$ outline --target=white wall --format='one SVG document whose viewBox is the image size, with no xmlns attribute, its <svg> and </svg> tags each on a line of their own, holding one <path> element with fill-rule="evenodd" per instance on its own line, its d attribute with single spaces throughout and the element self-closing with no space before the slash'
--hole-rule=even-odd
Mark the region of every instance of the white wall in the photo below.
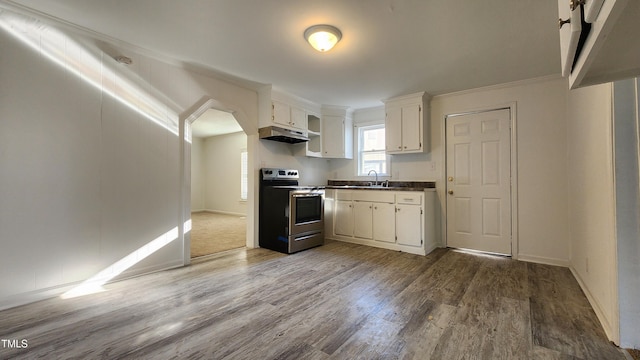
<svg viewBox="0 0 640 360">
<path fill-rule="evenodd" d="M 568 266 L 570 255 L 567 198 L 566 113 L 567 83 L 565 79 L 539 79 L 539 80 L 493 87 L 434 97 L 431 103 L 431 156 L 438 166 L 437 179 L 437 190 L 441 203 L 445 200 L 444 193 L 445 174 L 444 121 L 446 115 L 482 109 L 490 109 L 516 103 L 517 141 L 517 172 L 518 208 L 512 210 L 517 212 L 518 224 L 517 255 L 519 259 Z"/>
<path fill-rule="evenodd" d="M 299 181 L 300 185 L 327 185 L 327 175 L 329 167 L 329 160 L 325 159 L 300 156 L 294 156 L 296 146 L 303 146 L 303 144 L 290 144 L 268 140 L 259 140 L 259 145 L 260 163 L 260 168 L 266 167 L 300 169 L 300 177 Z"/>
<path fill-rule="evenodd" d="M 200 211 L 205 210 L 205 191 L 204 187 L 205 181 L 204 147 L 204 138 L 193 137 L 191 147 L 191 212 Z"/>
<path fill-rule="evenodd" d="M 241 126 L 249 133 L 257 133 L 257 92 L 195 70 L 157 60 L 155 56 L 146 56 L 132 48 L 119 48 L 102 41 L 91 40 L 48 21 L 17 15 L 0 7 L 0 153 L 0 242 L 3 246 L 0 256 L 0 309 L 58 294 L 104 269 L 114 270 L 111 265 L 132 253 L 139 262 L 125 271 L 124 276 L 182 265 L 184 261 L 181 227 L 181 179 L 183 161 L 180 154 L 181 140 L 178 136 L 179 119 L 186 117 L 203 98 L 214 98 L 232 109 Z M 138 249 L 156 238 L 168 244 L 144 259 Z M 128 67 L 113 61 L 114 54 L 125 54 L 133 59 L 133 65 Z"/>
<path fill-rule="evenodd" d="M 241 215 L 246 215 L 247 210 L 246 205 L 246 201 L 240 201 L 240 184 L 241 172 L 240 155 L 241 151 L 247 149 L 247 136 L 243 132 L 209 137 L 204 140 L 203 158 L 204 170 L 204 210 L 213 211 Z"/>
<path fill-rule="evenodd" d="M 569 219 L 571 239 L 571 267 L 610 337 L 617 337 L 616 255 L 615 224 L 615 195 L 613 171 L 613 140 L 611 110 L 612 84 L 606 84 L 569 91 L 567 154 L 568 160 Z"/>
</svg>

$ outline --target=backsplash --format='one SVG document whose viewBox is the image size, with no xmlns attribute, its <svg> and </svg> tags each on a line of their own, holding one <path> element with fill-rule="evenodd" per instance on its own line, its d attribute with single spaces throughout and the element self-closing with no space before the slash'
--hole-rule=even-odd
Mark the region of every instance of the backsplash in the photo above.
<svg viewBox="0 0 640 360">
<path fill-rule="evenodd" d="M 420 189 L 429 188 L 435 188 L 435 181 L 389 181 L 389 187 L 403 187 Z M 341 180 L 327 180 L 327 186 L 366 186 L 370 185 L 371 181 L 363 181 Z"/>
</svg>

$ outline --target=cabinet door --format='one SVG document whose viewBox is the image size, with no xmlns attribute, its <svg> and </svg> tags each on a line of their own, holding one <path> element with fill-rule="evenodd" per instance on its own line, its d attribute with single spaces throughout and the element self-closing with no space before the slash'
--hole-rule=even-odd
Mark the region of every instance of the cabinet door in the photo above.
<svg viewBox="0 0 640 360">
<path fill-rule="evenodd" d="M 395 219 L 395 205 L 387 203 L 373 203 L 373 236 L 374 240 L 386 242 L 395 243 L 396 228 Z"/>
<path fill-rule="evenodd" d="M 340 116 L 325 115 L 322 119 L 322 141 L 323 157 L 332 158 L 343 158 L 345 155 L 345 140 L 344 117 Z"/>
<path fill-rule="evenodd" d="M 306 130 L 307 128 L 307 115 L 305 110 L 295 107 L 291 106 L 290 117 L 291 123 L 290 125 L 294 127 L 299 129 Z"/>
<path fill-rule="evenodd" d="M 339 200 L 335 200 L 334 223 L 334 233 L 337 235 L 349 236 L 349 237 L 353 236 L 353 210 L 351 201 Z"/>
<path fill-rule="evenodd" d="M 386 109 L 385 132 L 386 151 L 391 153 L 392 152 L 398 152 L 402 151 L 402 107 L 390 107 Z"/>
<path fill-rule="evenodd" d="M 411 105 L 402 107 L 402 151 L 420 151 L 422 148 L 422 110 L 420 105 Z"/>
<path fill-rule="evenodd" d="M 397 243 L 403 245 L 418 246 L 422 246 L 422 213 L 421 206 L 411 205 L 400 205 L 396 205 L 397 210 L 396 213 L 396 227 Z"/>
<path fill-rule="evenodd" d="M 373 208 L 373 203 L 367 202 L 353 202 L 354 224 L 353 233 L 355 237 L 367 239 L 373 239 L 373 218 L 372 214 Z"/>
<path fill-rule="evenodd" d="M 276 101 L 272 101 L 272 121 L 277 124 L 282 125 L 286 127 L 290 127 L 291 117 L 290 110 L 290 106 L 284 103 Z"/>
<path fill-rule="evenodd" d="M 570 22 L 560 26 L 559 30 L 561 57 L 561 68 L 562 76 L 567 77 L 571 72 L 579 41 L 580 35 L 582 30 L 581 13 L 580 8 L 572 11 L 568 0 L 558 0 L 558 5 L 560 20 L 570 20 Z"/>
</svg>

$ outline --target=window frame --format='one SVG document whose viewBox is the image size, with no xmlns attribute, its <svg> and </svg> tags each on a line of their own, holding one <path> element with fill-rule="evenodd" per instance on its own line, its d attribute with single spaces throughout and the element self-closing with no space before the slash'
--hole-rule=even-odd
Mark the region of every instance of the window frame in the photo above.
<svg viewBox="0 0 640 360">
<path fill-rule="evenodd" d="M 363 141 L 364 132 L 368 130 L 385 129 L 385 122 L 375 122 L 361 123 L 356 125 L 356 133 L 355 131 L 356 139 L 356 158 L 355 171 L 357 176 L 361 177 L 372 176 L 367 173 L 363 173 L 362 166 L 362 154 L 365 152 L 383 152 L 385 155 L 385 162 L 386 172 L 382 173 L 383 172 L 378 173 L 378 177 L 385 176 L 391 176 L 391 158 L 389 154 L 387 154 L 383 144 L 383 149 L 370 150 L 366 151 L 363 150 L 364 140 Z M 386 136 L 386 129 L 385 134 Z"/>
</svg>

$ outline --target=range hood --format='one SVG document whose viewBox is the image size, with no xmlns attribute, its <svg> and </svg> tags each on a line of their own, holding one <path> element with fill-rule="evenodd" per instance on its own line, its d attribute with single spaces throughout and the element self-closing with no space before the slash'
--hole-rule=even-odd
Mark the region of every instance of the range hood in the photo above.
<svg viewBox="0 0 640 360">
<path fill-rule="evenodd" d="M 259 138 L 292 144 L 309 141 L 309 138 L 307 137 L 305 132 L 288 129 L 275 126 L 268 126 L 270 127 L 259 128 Z"/>
</svg>

